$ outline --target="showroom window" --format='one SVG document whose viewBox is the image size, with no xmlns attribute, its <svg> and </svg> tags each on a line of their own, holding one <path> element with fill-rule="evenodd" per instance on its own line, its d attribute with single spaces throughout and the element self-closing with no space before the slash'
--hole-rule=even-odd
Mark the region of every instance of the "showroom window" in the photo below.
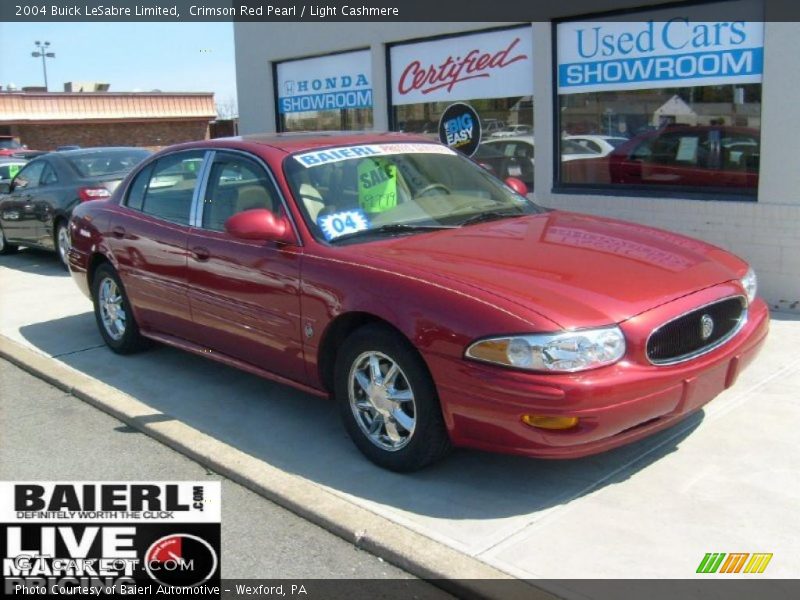
<svg viewBox="0 0 800 600">
<path fill-rule="evenodd" d="M 276 108 L 278 131 L 364 130 L 373 128 L 373 94 L 370 50 L 357 51 L 276 63 L 274 69 L 274 76 L 277 103 Z"/>
<path fill-rule="evenodd" d="M 504 177 L 510 175 L 522 177 L 530 188 L 533 183 L 533 45 L 531 25 L 465 34 L 461 34 L 394 44 L 389 47 L 391 94 L 391 123 L 394 130 L 427 135 L 437 140 L 439 120 L 445 109 L 455 102 L 464 102 L 476 110 L 481 122 L 481 144 L 473 157 L 487 168 Z M 511 136 L 528 147 L 524 150 L 505 154 L 506 150 L 488 142 Z M 524 156 L 524 160 L 515 157 L 514 153 Z"/>
<path fill-rule="evenodd" d="M 736 196 L 755 200 L 759 176 L 763 49 L 763 4 L 749 0 L 695 5 L 652 11 L 630 13 L 610 19 L 567 21 L 556 24 L 556 74 L 558 86 L 557 125 L 559 161 L 555 161 L 557 187 L 584 188 L 677 195 Z M 575 144 L 587 150 L 576 154 Z"/>
</svg>

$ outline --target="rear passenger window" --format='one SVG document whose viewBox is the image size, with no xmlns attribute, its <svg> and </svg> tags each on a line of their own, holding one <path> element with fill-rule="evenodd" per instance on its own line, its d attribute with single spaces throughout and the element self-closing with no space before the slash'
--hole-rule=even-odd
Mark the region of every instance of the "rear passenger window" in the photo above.
<svg viewBox="0 0 800 600">
<path fill-rule="evenodd" d="M 192 198 L 205 152 L 201 151 L 183 152 L 167 156 L 158 160 L 153 167 L 148 182 L 141 208 L 142 212 L 165 220 L 183 225 L 188 225 L 190 220 Z"/>
<path fill-rule="evenodd" d="M 278 213 L 282 208 L 274 187 L 263 168 L 254 161 L 242 156 L 218 152 L 211 167 L 203 203 L 202 220 L 202 228 L 223 232 L 225 221 L 237 213 L 252 209 L 266 209 Z"/>
</svg>

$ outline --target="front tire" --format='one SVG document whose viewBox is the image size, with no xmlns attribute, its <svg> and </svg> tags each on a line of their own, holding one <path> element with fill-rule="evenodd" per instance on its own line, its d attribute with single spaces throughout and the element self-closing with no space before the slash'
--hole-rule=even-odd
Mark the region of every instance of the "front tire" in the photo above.
<svg viewBox="0 0 800 600">
<path fill-rule="evenodd" d="M 6 239 L 2 227 L 0 227 L 0 255 L 5 255 L 15 253 L 17 252 L 19 247 L 14 244 L 9 244 Z"/>
<path fill-rule="evenodd" d="M 92 283 L 92 296 L 96 321 L 100 332 L 105 342 L 112 351 L 119 354 L 129 354 L 142 350 L 148 346 L 147 340 L 141 335 L 133 314 L 129 300 L 116 270 L 110 264 L 106 263 L 98 267 L 94 275 Z"/>
<path fill-rule="evenodd" d="M 344 425 L 353 442 L 366 457 L 379 466 L 396 472 L 408 472 L 418 470 L 441 459 L 451 447 L 434 384 L 421 357 L 411 345 L 398 334 L 385 327 L 370 325 L 357 330 L 346 341 L 336 360 L 335 373 L 335 395 Z"/>
</svg>

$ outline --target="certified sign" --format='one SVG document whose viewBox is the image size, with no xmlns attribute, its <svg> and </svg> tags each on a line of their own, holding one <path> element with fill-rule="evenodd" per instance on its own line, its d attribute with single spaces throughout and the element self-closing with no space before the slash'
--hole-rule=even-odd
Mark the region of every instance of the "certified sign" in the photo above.
<svg viewBox="0 0 800 600">
<path fill-rule="evenodd" d="M 530 96 L 533 92 L 532 30 L 529 26 L 515 29 L 451 37 L 441 40 L 393 46 L 390 51 L 393 105 L 520 96 Z"/>
<path fill-rule="evenodd" d="M 440 141 L 452 149 L 457 150 L 468 156 L 472 156 L 476 152 L 481 140 L 481 128 L 480 119 L 477 113 L 470 105 L 463 103 L 455 103 L 446 108 L 440 120 L 438 129 Z"/>
</svg>

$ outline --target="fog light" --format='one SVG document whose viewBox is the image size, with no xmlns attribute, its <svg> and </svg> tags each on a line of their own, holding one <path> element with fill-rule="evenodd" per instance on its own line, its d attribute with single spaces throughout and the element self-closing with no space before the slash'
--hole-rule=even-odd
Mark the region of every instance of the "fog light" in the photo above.
<svg viewBox="0 0 800 600">
<path fill-rule="evenodd" d="M 558 430 L 570 429 L 578 424 L 578 417 L 558 416 L 536 415 L 522 415 L 522 421 L 529 426 L 543 429 Z"/>
</svg>

